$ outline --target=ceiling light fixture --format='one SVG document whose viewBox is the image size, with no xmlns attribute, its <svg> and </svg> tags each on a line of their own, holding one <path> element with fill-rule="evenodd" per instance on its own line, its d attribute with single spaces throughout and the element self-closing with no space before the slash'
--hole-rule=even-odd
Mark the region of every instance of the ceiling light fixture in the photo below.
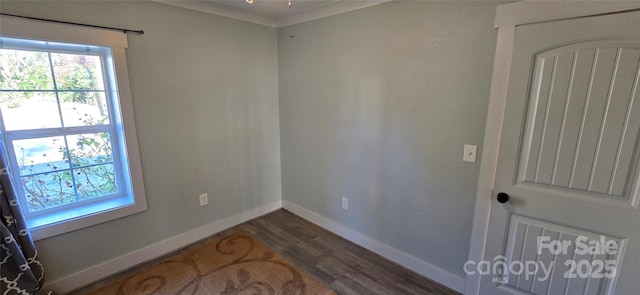
<svg viewBox="0 0 640 295">
<path fill-rule="evenodd" d="M 288 0 L 288 7 L 291 8 L 292 4 L 291 0 Z M 245 0 L 247 3 L 252 4 L 253 4 L 254 1 L 252 0 Z"/>
</svg>

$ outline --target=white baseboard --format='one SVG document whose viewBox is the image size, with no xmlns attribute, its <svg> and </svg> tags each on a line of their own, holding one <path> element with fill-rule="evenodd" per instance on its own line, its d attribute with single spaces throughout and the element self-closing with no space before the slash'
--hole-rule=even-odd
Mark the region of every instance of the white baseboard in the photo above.
<svg viewBox="0 0 640 295">
<path fill-rule="evenodd" d="M 227 217 L 159 242 L 86 269 L 78 272 L 45 284 L 43 290 L 50 290 L 60 294 L 64 294 L 140 264 L 149 261 L 185 247 L 191 244 L 217 233 L 234 226 L 282 208 L 282 201 L 279 200 L 260 207 Z"/>
<path fill-rule="evenodd" d="M 465 278 L 455 275 L 436 266 L 421 260 L 362 234 L 316 213 L 291 202 L 283 201 L 283 208 L 309 221 L 338 235 L 404 267 L 461 293 L 465 292 L 466 283 Z"/>
</svg>

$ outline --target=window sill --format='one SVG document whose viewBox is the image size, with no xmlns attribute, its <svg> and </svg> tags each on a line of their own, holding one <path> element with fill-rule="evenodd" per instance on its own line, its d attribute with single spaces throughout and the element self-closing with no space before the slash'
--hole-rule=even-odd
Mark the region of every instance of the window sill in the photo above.
<svg viewBox="0 0 640 295">
<path fill-rule="evenodd" d="M 145 203 L 139 204 L 135 204 L 132 197 L 126 197 L 115 198 L 76 208 L 39 216 L 31 217 L 27 218 L 27 224 L 33 239 L 38 240 L 44 239 L 76 230 L 130 215 L 145 211 L 147 208 Z"/>
</svg>

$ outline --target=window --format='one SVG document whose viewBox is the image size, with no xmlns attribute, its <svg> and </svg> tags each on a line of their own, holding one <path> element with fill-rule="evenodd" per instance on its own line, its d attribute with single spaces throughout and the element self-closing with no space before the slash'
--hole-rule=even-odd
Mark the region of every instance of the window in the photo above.
<svg viewBox="0 0 640 295">
<path fill-rule="evenodd" d="M 147 209 L 142 186 L 137 144 L 122 121 L 130 118 L 123 118 L 123 111 L 131 108 L 130 98 L 123 103 L 116 73 L 116 63 L 111 47 L 36 40 L 0 36 L 0 126 L 3 152 L 14 187 L 30 230 L 36 239 L 51 236 L 142 211 Z"/>
</svg>

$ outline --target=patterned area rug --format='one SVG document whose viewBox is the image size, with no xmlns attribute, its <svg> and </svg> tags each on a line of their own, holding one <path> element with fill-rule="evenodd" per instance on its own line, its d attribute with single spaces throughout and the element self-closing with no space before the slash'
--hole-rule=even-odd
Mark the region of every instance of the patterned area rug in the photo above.
<svg viewBox="0 0 640 295">
<path fill-rule="evenodd" d="M 320 294 L 335 295 L 336 293 L 328 289 L 279 255 L 257 240 L 246 231 L 239 231 L 227 236 L 213 241 L 201 247 L 179 255 L 157 265 L 142 270 L 138 273 L 97 290 L 90 294 L 257 294 L 280 294 L 287 295 Z"/>
</svg>

